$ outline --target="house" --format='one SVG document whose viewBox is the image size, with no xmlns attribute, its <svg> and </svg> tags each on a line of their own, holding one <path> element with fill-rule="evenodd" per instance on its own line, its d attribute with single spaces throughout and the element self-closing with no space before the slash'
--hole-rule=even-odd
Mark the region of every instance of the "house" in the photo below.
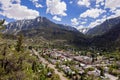
<svg viewBox="0 0 120 80">
<path fill-rule="evenodd" d="M 105 72 L 108 72 L 109 70 L 109 68 L 108 67 L 104 67 Z"/>
<path fill-rule="evenodd" d="M 94 71 L 90 71 L 86 74 L 91 75 L 93 75 L 97 77 L 100 76 L 100 71 L 96 69 Z"/>
<path fill-rule="evenodd" d="M 82 63 L 80 63 L 81 68 L 82 67 L 85 67 L 86 65 Z"/>
<path fill-rule="evenodd" d="M 72 71 L 69 66 L 63 65 L 61 67 L 65 73 L 72 73 Z"/>
<path fill-rule="evenodd" d="M 118 60 L 116 63 L 119 67 L 120 70 L 120 62 Z"/>
<path fill-rule="evenodd" d="M 78 74 L 79 72 L 79 76 L 80 75 L 84 73 L 86 71 L 82 70 L 79 70 Z"/>
<path fill-rule="evenodd" d="M 49 71 L 47 74 L 47 77 L 51 77 L 52 75 L 51 71 L 50 73 Z"/>
<path fill-rule="evenodd" d="M 85 64 L 91 64 L 92 62 L 92 58 L 85 56 L 76 56 L 75 55 L 74 60 L 81 62 Z"/>
</svg>

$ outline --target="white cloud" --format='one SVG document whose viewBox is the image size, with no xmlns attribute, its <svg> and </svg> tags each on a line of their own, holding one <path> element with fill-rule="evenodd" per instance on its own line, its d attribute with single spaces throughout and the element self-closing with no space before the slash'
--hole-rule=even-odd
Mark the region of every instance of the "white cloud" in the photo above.
<svg viewBox="0 0 120 80">
<path fill-rule="evenodd" d="M 74 19 L 71 19 L 72 25 L 75 26 L 79 24 L 78 20 L 76 18 L 72 18 Z"/>
<path fill-rule="evenodd" d="M 90 0 L 78 0 L 77 4 L 81 6 L 84 6 L 89 7 L 90 5 Z"/>
<path fill-rule="evenodd" d="M 82 25 L 81 25 L 77 26 L 77 28 L 78 30 L 84 28 L 84 26 Z"/>
<path fill-rule="evenodd" d="M 72 1 L 68 2 L 71 4 L 74 2 Z"/>
<path fill-rule="evenodd" d="M 41 5 L 43 4 L 37 3 L 40 1 L 38 0 L 29 0 L 32 1 L 35 6 L 35 7 L 40 8 L 44 7 Z"/>
<path fill-rule="evenodd" d="M 114 9 L 120 8 L 120 0 L 105 0 L 105 8 L 110 8 L 112 10 L 116 10 Z"/>
<path fill-rule="evenodd" d="M 78 22 L 79 26 L 75 26 L 79 29 L 80 27 L 80 29 L 85 27 L 89 27 L 92 28 L 102 23 L 107 19 L 114 18 L 120 16 L 120 0 L 94 0 L 94 2 L 96 2 L 94 6 L 92 5 L 91 4 L 92 1 L 88 0 L 76 0 L 80 3 L 76 3 L 79 4 L 81 6 L 85 6 L 90 8 L 85 11 L 86 12 L 81 13 L 79 18 L 75 20 L 80 20 Z M 88 21 L 85 21 L 86 18 Z M 95 21 L 92 21 L 93 20 Z"/>
<path fill-rule="evenodd" d="M 102 23 L 107 19 L 103 18 L 102 19 L 98 19 L 95 21 L 90 23 L 88 27 L 91 28 L 92 28 Z"/>
<path fill-rule="evenodd" d="M 85 24 L 87 23 L 83 21 L 79 24 Z"/>
<path fill-rule="evenodd" d="M 87 17 L 96 18 L 98 17 L 103 13 L 107 11 L 100 9 L 95 8 L 97 9 L 91 8 L 93 9 L 89 9 L 80 15 L 80 17 L 85 18 Z"/>
<path fill-rule="evenodd" d="M 102 6 L 106 4 L 104 3 L 103 1 L 101 4 Z"/>
<path fill-rule="evenodd" d="M 100 8 L 102 6 L 104 6 L 105 2 L 105 0 L 96 0 L 96 4 L 95 7 Z"/>
<path fill-rule="evenodd" d="M 67 6 L 65 2 L 60 0 L 46 0 L 47 10 L 46 12 L 51 14 L 52 15 L 63 16 L 67 16 L 66 12 L 65 11 L 67 10 Z"/>
<path fill-rule="evenodd" d="M 53 19 L 57 21 L 61 21 L 61 18 L 60 18 L 56 16 L 54 16 Z"/>
<path fill-rule="evenodd" d="M 35 10 L 29 9 L 27 7 L 20 4 L 21 1 L 19 0 L 2 0 L 1 2 L 0 0 L 1 7 L 0 8 L 2 11 L 1 10 L 0 15 L 7 16 L 5 17 L 18 20 L 25 19 L 32 19 L 38 16 L 39 16 L 39 12 Z M 13 3 L 14 2 L 16 3 Z"/>
<path fill-rule="evenodd" d="M 116 18 L 117 17 L 120 16 L 120 9 L 114 11 L 115 13 Z"/>
<path fill-rule="evenodd" d="M 114 14 L 109 16 L 108 18 L 107 16 L 107 19 L 114 18 L 120 16 L 120 9 L 115 10 L 113 12 Z"/>
<path fill-rule="evenodd" d="M 101 6 L 98 4 L 96 4 L 95 7 L 98 8 Z"/>
<path fill-rule="evenodd" d="M 110 9 L 109 13 L 110 12 L 114 13 L 106 18 L 108 19 L 113 18 L 120 16 L 120 0 L 105 0 L 105 8 L 106 8 Z"/>
<path fill-rule="evenodd" d="M 42 8 L 43 6 L 41 4 L 37 3 L 35 3 L 35 6 L 38 8 Z"/>
<path fill-rule="evenodd" d="M 96 4 L 103 3 L 104 3 L 104 0 L 96 0 Z"/>
</svg>

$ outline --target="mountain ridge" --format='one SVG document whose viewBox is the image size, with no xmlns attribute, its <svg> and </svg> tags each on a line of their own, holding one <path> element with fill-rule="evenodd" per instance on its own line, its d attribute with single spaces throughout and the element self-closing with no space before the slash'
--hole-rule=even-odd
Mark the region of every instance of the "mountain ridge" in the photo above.
<svg viewBox="0 0 120 80">
<path fill-rule="evenodd" d="M 9 32 L 12 33 L 10 32 L 17 34 L 22 34 L 26 37 L 29 38 L 33 38 L 38 40 L 42 38 L 41 37 L 49 41 L 54 40 L 52 41 L 57 40 L 66 41 L 68 43 L 76 45 L 79 47 L 89 47 L 96 46 L 98 48 L 104 47 L 105 48 L 109 48 L 109 46 L 117 47 L 116 46 L 116 44 L 119 43 L 120 39 L 120 37 L 115 35 L 119 35 L 120 31 L 118 27 L 118 29 L 115 33 L 114 29 L 115 31 L 118 26 L 119 28 L 120 22 L 120 17 L 115 18 L 108 20 L 110 21 L 109 23 L 105 21 L 100 25 L 104 25 L 101 30 L 100 29 L 97 30 L 100 30 L 100 31 L 105 28 L 107 29 L 104 32 L 103 30 L 104 33 L 99 34 L 101 35 L 96 34 L 98 35 L 92 37 L 91 36 L 87 36 L 88 34 L 87 35 L 80 32 L 76 29 L 72 27 L 63 25 L 61 24 L 57 24 L 51 21 L 46 18 L 41 17 L 37 17 L 39 18 L 28 20 L 18 21 L 18 22 L 14 22 L 11 24 L 7 24 L 10 25 L 10 26 L 11 27 L 7 26 L 8 34 Z M 113 25 L 111 26 L 109 27 L 111 28 L 107 28 L 106 24 L 107 25 Z M 111 34 L 113 30 L 114 34 Z M 20 24 L 18 23 L 19 22 L 20 22 Z M 98 27 L 100 27 L 99 25 Z M 114 23 L 115 22 L 117 23 Z M 117 46 L 118 48 L 118 45 Z"/>
<path fill-rule="evenodd" d="M 102 35 L 96 36 L 92 38 L 91 42 L 92 46 L 95 46 L 109 50 L 113 50 L 114 49 L 115 51 L 115 48 L 120 48 L 119 44 L 120 46 L 120 23 L 116 24 L 118 25 L 114 25 L 114 27 L 113 27 L 108 31 L 106 32 Z"/>
<path fill-rule="evenodd" d="M 6 30 L 3 32 L 7 34 L 12 34 L 17 35 L 22 34 L 28 39 L 32 38 L 33 39 L 36 41 L 37 40 L 41 39 L 41 37 L 42 37 L 47 40 L 49 41 L 53 41 L 57 40 L 61 41 L 65 41 L 70 44 L 71 44 L 75 45 L 74 44 L 78 46 L 82 46 L 81 44 L 85 45 L 86 43 L 86 39 L 84 34 L 80 32 L 75 28 L 73 27 L 60 24 L 57 24 L 44 17 L 36 17 L 38 18 L 27 20 L 22 20 L 10 23 L 6 26 Z"/>
<path fill-rule="evenodd" d="M 88 35 L 95 36 L 101 35 L 110 30 L 111 28 L 120 23 L 120 16 L 118 17 L 109 19 L 105 21 L 99 25 L 95 26 L 97 27 L 92 28 L 89 30 L 88 31 L 86 34 Z"/>
<path fill-rule="evenodd" d="M 68 30 L 73 31 L 79 31 L 73 27 L 69 26 L 66 26 L 61 24 L 57 24 L 49 20 L 45 17 L 42 17 L 40 16 L 38 17 L 34 19 L 32 19 L 20 20 L 13 22 L 9 23 L 6 27 L 6 31 L 5 29 L 4 33 L 16 33 L 16 35 L 19 31 L 24 30 L 33 29 L 37 29 L 50 26 L 54 27 L 58 27 L 59 28 Z"/>
</svg>

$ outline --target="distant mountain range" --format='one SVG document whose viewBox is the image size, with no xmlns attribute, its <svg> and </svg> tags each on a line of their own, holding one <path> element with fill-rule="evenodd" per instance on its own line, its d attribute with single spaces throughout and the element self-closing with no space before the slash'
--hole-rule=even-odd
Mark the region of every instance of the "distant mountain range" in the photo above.
<svg viewBox="0 0 120 80">
<path fill-rule="evenodd" d="M 91 30 L 88 30 L 86 34 L 88 35 L 95 36 L 101 35 L 107 32 L 116 25 L 120 23 L 120 17 L 116 17 L 118 18 L 114 18 L 107 20 L 101 24 L 95 27 L 90 29 Z"/>
<path fill-rule="evenodd" d="M 70 26 L 67 26 L 60 24 L 53 23 L 53 22 L 44 17 L 38 17 L 34 19 L 22 20 L 17 20 L 19 21 L 9 23 L 6 27 L 6 30 L 3 32 L 10 33 L 15 33 L 16 34 L 20 31 L 25 30 L 36 29 L 49 28 L 49 27 L 52 28 L 58 28 L 67 30 L 72 31 L 79 31 L 77 29 Z"/>
<path fill-rule="evenodd" d="M 91 29 L 87 28 L 79 29 L 79 31 L 75 28 L 73 27 L 60 24 L 57 24 L 51 21 L 44 17 L 38 17 L 34 19 L 25 20 L 21 20 L 14 22 L 9 23 L 6 27 L 6 31 L 5 29 L 4 33 L 15 34 L 24 34 L 25 37 L 31 38 L 39 40 L 41 37 L 47 40 L 64 40 L 68 42 L 69 44 L 73 44 L 78 46 L 79 47 L 90 47 L 103 48 L 109 50 L 107 49 L 112 49 L 118 47 L 120 47 L 120 17 L 115 18 L 107 20 L 101 24 Z M 83 33 L 85 34 L 82 34 Z M 94 37 L 91 37 L 92 36 Z"/>
<path fill-rule="evenodd" d="M 91 37 L 87 39 L 88 45 L 91 47 L 93 47 L 97 49 L 101 49 L 106 51 L 110 50 L 111 51 L 117 49 L 115 48 L 120 48 L 120 17 L 115 17 L 117 18 L 113 18 L 105 21 L 101 24 L 93 28 L 89 29 L 87 33 L 85 34 L 88 36 L 89 36 Z"/>
<path fill-rule="evenodd" d="M 47 40 L 64 40 L 71 44 L 73 43 L 74 44 L 78 45 L 82 44 L 84 45 L 86 43 L 85 40 L 86 39 L 84 34 L 83 34 L 77 30 L 77 29 L 73 27 L 60 24 L 57 24 L 44 17 L 38 17 L 34 19 L 25 20 L 21 20 L 14 22 L 9 23 L 6 27 L 6 31 L 5 29 L 4 33 L 15 34 L 13 35 L 21 34 L 21 33 L 26 37 L 36 39 L 40 39 L 42 37 Z"/>
</svg>

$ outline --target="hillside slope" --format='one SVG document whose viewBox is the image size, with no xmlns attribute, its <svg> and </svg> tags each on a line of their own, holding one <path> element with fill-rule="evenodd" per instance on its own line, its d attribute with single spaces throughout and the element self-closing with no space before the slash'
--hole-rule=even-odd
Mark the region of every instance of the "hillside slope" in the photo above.
<svg viewBox="0 0 120 80">
<path fill-rule="evenodd" d="M 117 18 L 114 18 L 107 20 L 101 24 L 87 31 L 89 32 L 85 33 L 88 35 L 95 36 L 101 35 L 107 32 L 116 25 L 120 23 L 120 17 L 115 17 Z"/>
<path fill-rule="evenodd" d="M 119 47 L 120 47 L 120 23 L 116 25 L 107 32 L 104 34 L 100 36 L 95 36 L 97 37 L 92 38 L 91 42 L 92 46 L 95 46 L 103 48 L 110 49 L 108 50 L 113 49 Z"/>
</svg>

